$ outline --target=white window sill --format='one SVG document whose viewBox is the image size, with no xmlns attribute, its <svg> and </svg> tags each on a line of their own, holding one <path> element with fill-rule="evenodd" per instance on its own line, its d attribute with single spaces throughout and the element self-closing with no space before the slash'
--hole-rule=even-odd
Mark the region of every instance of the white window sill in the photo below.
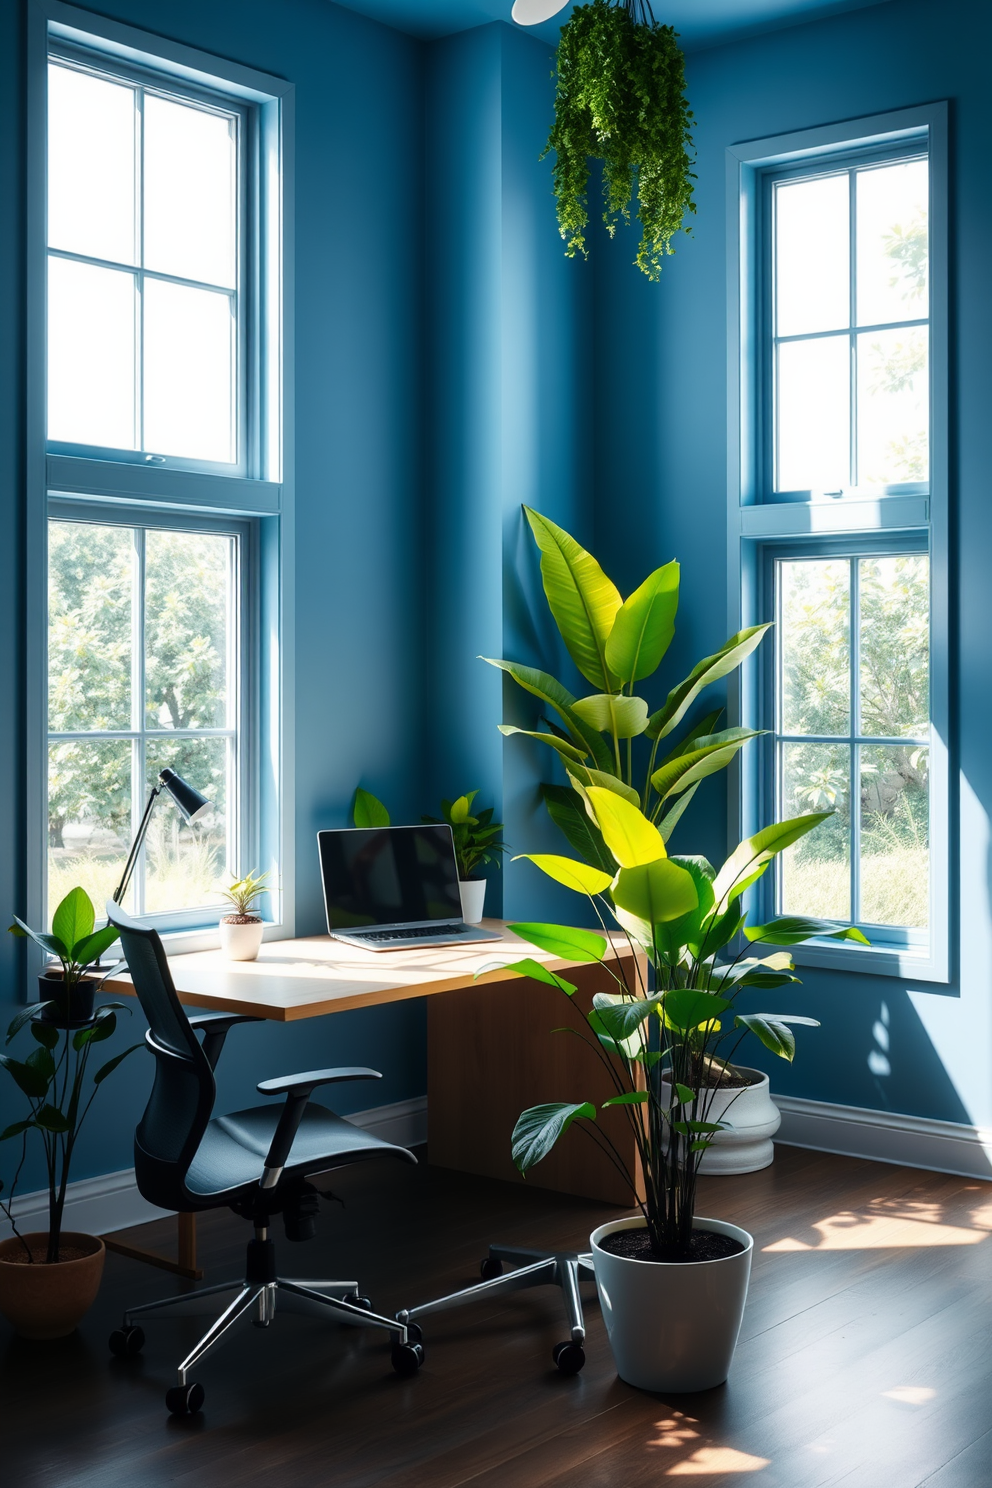
<svg viewBox="0 0 992 1488">
<path fill-rule="evenodd" d="M 791 952 L 797 967 L 810 966 L 830 970 L 895 977 L 905 980 L 947 984 L 950 978 L 946 952 L 881 945 L 861 946 L 814 940 L 792 947 Z"/>
</svg>

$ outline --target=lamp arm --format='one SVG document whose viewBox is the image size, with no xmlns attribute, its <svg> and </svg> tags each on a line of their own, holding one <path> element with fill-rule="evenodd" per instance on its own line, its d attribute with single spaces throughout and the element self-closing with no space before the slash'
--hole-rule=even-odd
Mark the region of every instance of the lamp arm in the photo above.
<svg viewBox="0 0 992 1488">
<path fill-rule="evenodd" d="M 155 800 L 161 792 L 162 786 L 153 786 L 147 804 L 125 866 L 121 880 L 113 895 L 114 904 L 120 904 L 123 898 L 134 870 L 138 854 L 146 834 Z"/>
</svg>

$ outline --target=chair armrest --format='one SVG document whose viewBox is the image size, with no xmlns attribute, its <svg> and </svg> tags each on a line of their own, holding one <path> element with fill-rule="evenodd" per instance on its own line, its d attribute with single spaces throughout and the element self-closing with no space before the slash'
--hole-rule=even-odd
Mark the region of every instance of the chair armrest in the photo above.
<svg viewBox="0 0 992 1488">
<path fill-rule="evenodd" d="M 287 1098 L 271 1141 L 260 1183 L 262 1189 L 274 1188 L 279 1181 L 313 1089 L 321 1085 L 370 1078 L 381 1078 L 380 1072 L 360 1067 L 343 1067 L 334 1069 L 316 1070 L 259 1082 L 256 1088 L 263 1094 L 286 1094 Z"/>
<path fill-rule="evenodd" d="M 259 1093 L 268 1095 L 285 1093 L 293 1095 L 309 1095 L 312 1090 L 321 1085 L 371 1078 L 382 1079 L 381 1073 L 366 1067 L 342 1067 L 304 1072 L 284 1077 L 277 1077 L 260 1082 L 256 1086 Z"/>
<path fill-rule="evenodd" d="M 264 1020 L 252 1015 L 218 1012 L 213 1012 L 190 1017 L 189 1022 L 194 1031 L 203 1031 L 202 1046 L 212 1072 L 215 1069 L 223 1049 L 227 1034 L 235 1024 L 259 1022 Z"/>
</svg>

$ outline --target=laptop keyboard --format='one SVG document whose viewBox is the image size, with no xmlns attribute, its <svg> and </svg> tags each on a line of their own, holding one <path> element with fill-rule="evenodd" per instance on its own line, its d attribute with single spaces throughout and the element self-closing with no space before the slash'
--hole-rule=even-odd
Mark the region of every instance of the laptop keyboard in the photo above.
<svg viewBox="0 0 992 1488">
<path fill-rule="evenodd" d="M 440 935 L 447 936 L 462 934 L 460 927 L 450 926 L 432 928 L 428 927 L 367 932 L 352 932 L 359 939 L 373 941 L 414 940 L 426 938 L 436 938 Z"/>
</svg>

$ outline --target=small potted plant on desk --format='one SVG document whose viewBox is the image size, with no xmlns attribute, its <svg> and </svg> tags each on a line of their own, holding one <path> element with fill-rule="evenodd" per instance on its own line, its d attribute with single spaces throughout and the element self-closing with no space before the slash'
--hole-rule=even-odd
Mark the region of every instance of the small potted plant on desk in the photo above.
<svg viewBox="0 0 992 1488">
<path fill-rule="evenodd" d="M 741 1039 L 751 1032 L 772 1052 L 791 1062 L 796 1048 L 790 1024 L 818 1025 L 809 1017 L 735 1011 L 735 1003 L 744 989 L 774 989 L 797 981 L 789 952 L 780 949 L 760 958 L 745 953 L 752 943 L 780 947 L 817 937 L 865 940 L 858 930 L 809 919 L 785 918 L 750 927 L 740 907 L 741 896 L 776 856 L 832 813 L 816 813 L 776 824 L 743 841 L 717 873 L 702 857 L 668 857 L 660 831 L 637 807 L 608 788 L 590 787 L 582 793 L 616 867 L 613 875 L 572 858 L 525 854 L 553 879 L 588 896 L 605 930 L 610 916 L 650 970 L 650 980 L 625 981 L 623 964 L 604 934 L 550 925 L 511 925 L 524 940 L 571 960 L 600 963 L 604 985 L 587 1016 L 587 1041 L 602 1062 L 615 1092 L 603 1105 L 621 1107 L 630 1124 L 644 1191 L 597 1120 L 596 1104 L 555 1102 L 523 1111 L 512 1135 L 513 1162 L 523 1174 L 541 1160 L 574 1122 L 602 1147 L 627 1179 L 640 1214 L 598 1226 L 590 1240 L 599 1293 L 619 1375 L 630 1384 L 652 1391 L 694 1391 L 721 1384 L 727 1377 L 739 1331 L 749 1278 L 752 1238 L 737 1225 L 694 1215 L 698 1165 L 731 1107 L 721 1083 Z M 534 960 L 505 963 L 507 969 L 555 986 L 570 997 L 576 987 Z"/>
<path fill-rule="evenodd" d="M 226 914 L 220 921 L 221 950 L 228 959 L 240 961 L 255 961 L 262 942 L 264 922 L 253 910 L 258 900 L 268 889 L 267 874 L 257 875 L 251 871 L 242 878 L 223 890 L 224 897 L 234 906 L 234 912 Z"/>
<path fill-rule="evenodd" d="M 93 999 L 99 981 L 85 974 L 118 937 L 113 927 L 94 930 L 94 907 L 83 889 L 75 888 L 56 909 L 51 935 L 32 930 L 18 919 L 10 928 L 12 934 L 27 936 L 62 963 L 61 973 L 39 977 L 43 1000 L 22 1010 L 8 1026 L 6 1045 L 26 1029 L 34 1043 L 23 1059 L 0 1053 L 0 1063 L 27 1101 L 27 1113 L 0 1132 L 0 1143 L 21 1139 L 20 1157 L 10 1186 L 0 1205 L 15 1234 L 0 1244 L 0 1309 L 24 1338 L 43 1339 L 61 1338 L 72 1331 L 93 1302 L 101 1280 L 106 1248 L 99 1237 L 63 1230 L 63 1215 L 72 1161 L 80 1130 L 101 1084 L 139 1044 L 117 1053 L 87 1078 L 93 1048 L 113 1035 L 121 1003 L 106 1003 L 94 1012 Z M 48 1184 L 49 1231 L 20 1233 L 13 1214 L 13 1198 L 26 1155 L 29 1132 L 37 1132 L 43 1145 Z"/>
<path fill-rule="evenodd" d="M 483 919 L 486 881 L 477 871 L 480 866 L 491 863 L 498 865 L 505 846 L 497 840 L 503 829 L 503 823 L 493 822 L 494 808 L 488 808 L 472 815 L 472 804 L 479 791 L 473 791 L 452 801 L 441 800 L 442 818 L 425 816 L 422 821 L 434 824 L 445 823 L 452 828 L 458 872 L 463 921 L 469 924 L 477 924 Z"/>
</svg>

